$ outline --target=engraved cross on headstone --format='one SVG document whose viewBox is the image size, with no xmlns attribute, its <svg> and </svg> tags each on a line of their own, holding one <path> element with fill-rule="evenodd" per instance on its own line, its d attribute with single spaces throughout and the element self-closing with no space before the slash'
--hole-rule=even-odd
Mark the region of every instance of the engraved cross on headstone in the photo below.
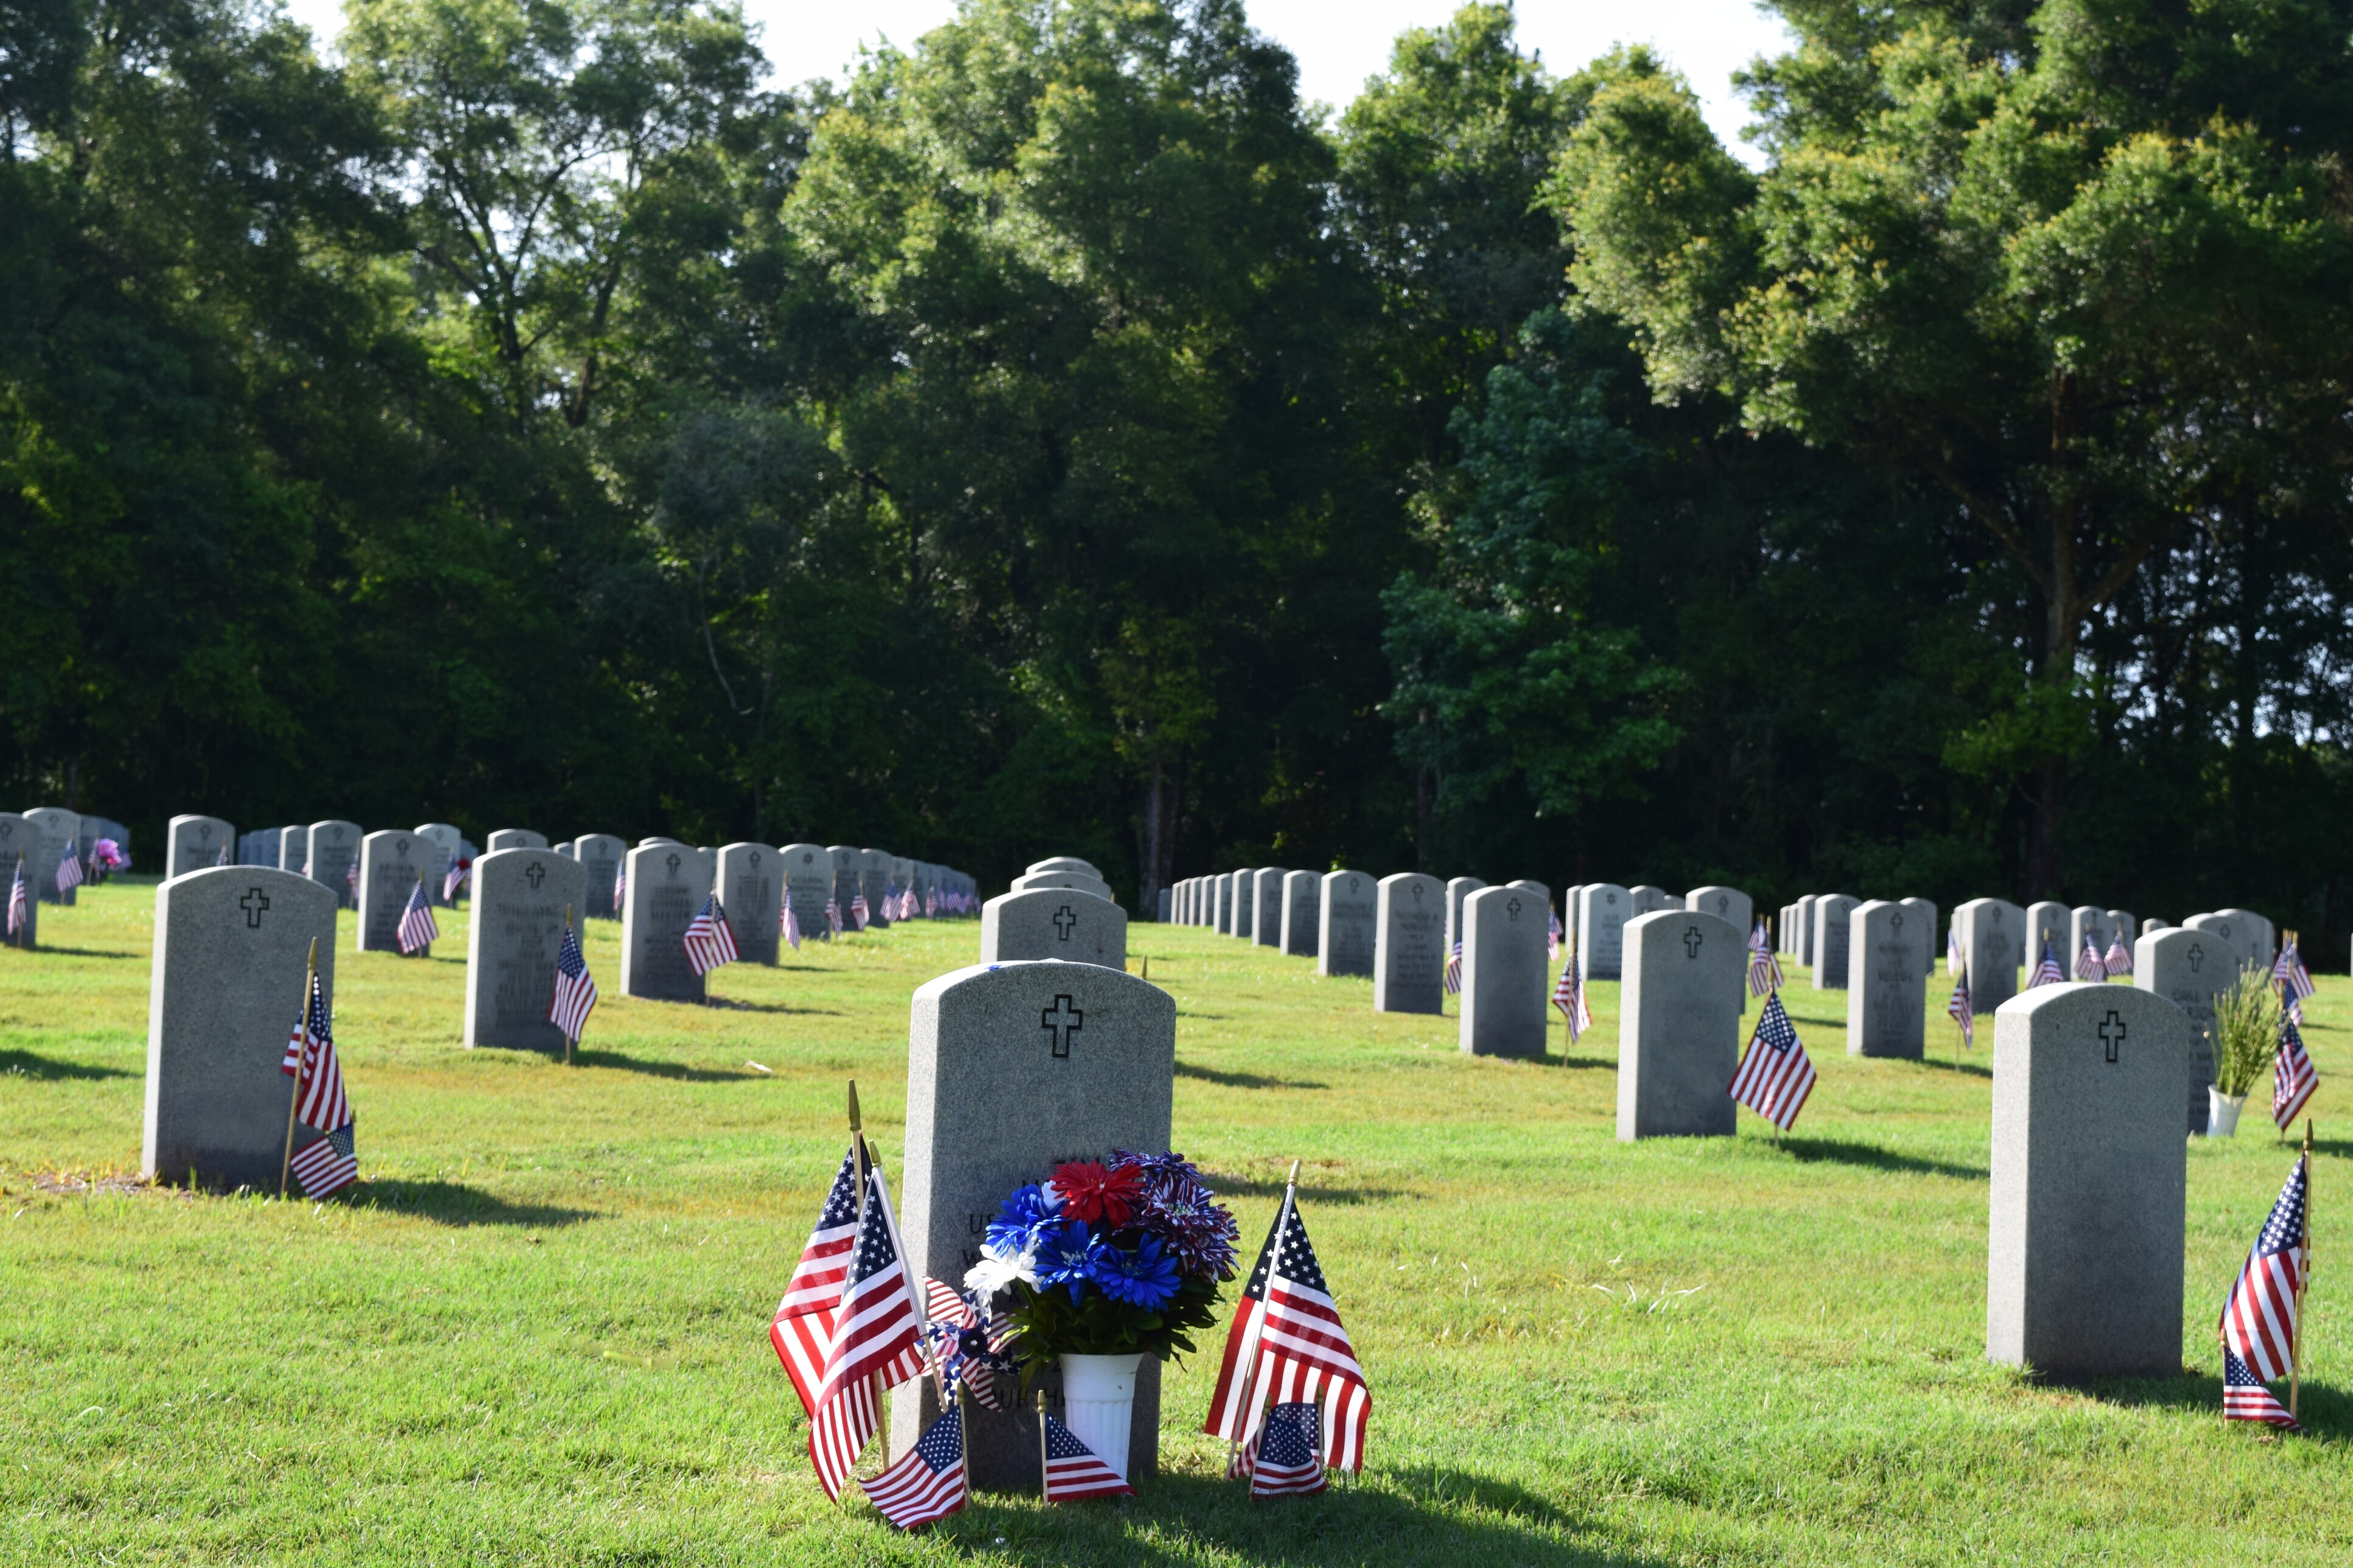
<svg viewBox="0 0 2353 1568">
<path fill-rule="evenodd" d="M 1069 940 L 1071 929 L 1075 925 L 1077 918 L 1071 907 L 1066 903 L 1060 907 L 1051 921 L 1057 929 L 1060 940 L 1065 942 Z M 1067 1054 L 1059 1049 L 1057 1055 Z"/>
<path fill-rule="evenodd" d="M 1082 1028 L 1084 1013 L 1072 1005 L 1072 997 L 1067 994 L 1057 994 L 1052 1005 L 1041 1011 L 1040 1028 L 1050 1032 L 1052 1038 L 1051 1056 L 1065 1059 L 1070 1054 L 1071 1037 Z"/>
<path fill-rule="evenodd" d="M 2127 1035 L 2127 1028 L 2117 1010 L 2110 1009 L 2096 1032 L 2105 1047 L 2105 1060 L 2111 1064 L 2118 1062 L 2118 1052 Z"/>
<path fill-rule="evenodd" d="M 239 900 L 239 906 L 247 912 L 248 929 L 258 929 L 261 921 L 261 915 L 269 906 L 269 900 L 260 888 L 251 888 Z"/>
<path fill-rule="evenodd" d="M 534 891 L 539 888 L 546 874 L 543 864 L 535 861 L 529 864 L 524 874 L 526 880 Z"/>
<path fill-rule="evenodd" d="M 2201 944 L 2193 943 L 2187 955 L 2187 961 L 2194 975 L 2201 967 L 2204 955 Z"/>
<path fill-rule="evenodd" d="M 1701 950 L 1704 941 L 1704 932 L 1695 925 L 1687 929 L 1683 937 L 1687 952 L 1687 957 L 1691 960 L 1695 961 Z"/>
<path fill-rule="evenodd" d="M 670 874 L 673 879 L 677 875 L 681 863 L 681 858 L 679 854 L 672 852 L 666 857 L 666 864 Z"/>
<path fill-rule="evenodd" d="M 1515 923 L 1523 910 L 1523 903 L 1516 896 L 1507 900 L 1506 909 L 1510 919 Z"/>
</svg>

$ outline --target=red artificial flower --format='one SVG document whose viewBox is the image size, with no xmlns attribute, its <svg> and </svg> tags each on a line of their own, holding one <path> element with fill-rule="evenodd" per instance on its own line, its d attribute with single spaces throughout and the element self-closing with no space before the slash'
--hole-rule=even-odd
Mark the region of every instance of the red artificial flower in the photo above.
<svg viewBox="0 0 2353 1568">
<path fill-rule="evenodd" d="M 1144 1190 L 1140 1173 L 1134 1166 L 1108 1169 L 1098 1162 L 1074 1162 L 1057 1166 L 1050 1179 L 1063 1215 L 1087 1222 L 1101 1220 L 1115 1228 L 1127 1224 Z"/>
</svg>

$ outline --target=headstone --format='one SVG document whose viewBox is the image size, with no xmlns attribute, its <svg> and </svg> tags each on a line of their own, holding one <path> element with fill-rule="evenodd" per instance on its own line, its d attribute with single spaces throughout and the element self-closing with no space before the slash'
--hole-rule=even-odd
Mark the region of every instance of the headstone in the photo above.
<svg viewBox="0 0 2353 1568">
<path fill-rule="evenodd" d="M 47 875 L 54 877 L 54 864 L 45 860 L 43 831 L 22 814 L 0 812 L 0 901 L 8 899 L 20 864 L 29 891 L 48 865 Z M 0 924 L 0 943 L 28 950 L 37 947 L 38 899 L 29 896 L 22 926 L 15 936 L 6 936 L 5 924 Z M 0 903 L 0 911 L 5 911 L 5 903 Z"/>
<path fill-rule="evenodd" d="M 357 889 L 345 880 L 358 856 L 364 833 L 357 824 L 343 819 L 328 819 L 311 824 L 302 831 L 308 845 L 304 867 L 311 879 L 329 889 L 340 908 L 357 908 Z"/>
<path fill-rule="evenodd" d="M 1288 870 L 1275 866 L 1257 868 L 1252 883 L 1255 903 L 1251 930 L 1251 940 L 1254 946 L 1280 947 L 1284 916 L 1284 884 Z"/>
<path fill-rule="evenodd" d="M 1851 914 L 1859 900 L 1846 895 L 1819 895 L 1813 900 L 1813 983 L 1817 990 L 1846 987 L 1849 963 Z"/>
<path fill-rule="evenodd" d="M 2128 952 L 2137 940 L 2138 929 L 2130 911 L 2112 909 L 2105 911 L 2107 928 L 2113 940 L 2119 942 Z"/>
<path fill-rule="evenodd" d="M 1283 955 L 1314 958 L 1319 951 L 1323 874 L 1304 870 L 1288 871 L 1282 880 L 1280 894 L 1282 910 L 1278 928 L 1280 951 Z"/>
<path fill-rule="evenodd" d="M 1746 935 L 1754 928 L 1754 907 L 1749 896 L 1736 889 L 1721 886 L 1709 886 L 1693 889 L 1685 896 L 1682 905 L 1685 910 L 1713 914 L 1733 925 Z"/>
<path fill-rule="evenodd" d="M 781 860 L 775 847 L 739 841 L 722 847 L 717 855 L 719 896 L 729 920 L 741 961 L 772 966 L 778 962 L 783 886 Z"/>
<path fill-rule="evenodd" d="M 1113 901 L 1074 889 L 1038 888 L 999 895 L 982 906 L 979 962 L 983 964 L 1053 959 L 1125 969 L 1128 919 L 1124 910 Z"/>
<path fill-rule="evenodd" d="M 2276 928 L 2269 919 L 2252 910 L 2233 907 L 2216 911 L 2218 916 L 2235 924 L 2238 929 L 2244 961 L 2253 965 L 2269 971 L 2277 952 Z"/>
<path fill-rule="evenodd" d="M 1635 885 L 1628 890 L 1634 916 L 1683 907 L 1681 903 L 1663 889 L 1651 885 Z"/>
<path fill-rule="evenodd" d="M 142 1173 L 167 1184 L 187 1184 L 192 1170 L 204 1186 L 227 1191 L 242 1185 L 275 1194 L 280 1179 L 293 1079 L 279 1071 L 288 1038 L 306 1003 L 304 982 L 314 941 L 320 974 L 332 1012 L 336 902 L 326 889 L 306 878 L 269 868 L 214 867 L 173 878 L 158 887 L 155 902 Z M 296 1152 L 319 1136 L 297 1123 Z"/>
<path fill-rule="evenodd" d="M 1926 974 L 1921 953 L 1933 948 L 1933 923 L 1905 903 L 1871 900 L 1854 907 L 1847 920 L 1848 972 L 1847 1049 L 1850 1056 L 1919 1059 L 1924 1056 Z"/>
<path fill-rule="evenodd" d="M 709 875 L 700 856 L 687 846 L 670 844 L 638 847 L 628 854 L 622 939 L 621 989 L 624 994 L 649 999 L 696 1002 L 706 1000 L 705 984 L 688 961 L 682 942 L 687 928 L 711 891 Z"/>
<path fill-rule="evenodd" d="M 579 863 L 542 847 L 493 848 L 473 862 L 463 1041 L 470 1047 L 488 1047 L 562 1052 L 565 1034 L 548 1019 L 555 984 L 555 965 L 568 916 L 577 921 L 586 900 L 586 872 Z"/>
<path fill-rule="evenodd" d="M 1476 878 L 1459 877 L 1448 880 L 1445 886 L 1446 900 L 1445 950 L 1450 955 L 1455 951 L 1462 934 L 1462 904 L 1470 895 L 1483 889 L 1487 884 Z"/>
<path fill-rule="evenodd" d="M 462 833 L 453 825 L 437 822 L 420 825 L 413 832 L 431 840 L 440 850 L 439 871 L 427 878 L 427 896 L 429 903 L 447 906 L 449 900 L 443 896 L 444 878 L 448 868 L 465 859 Z"/>
<path fill-rule="evenodd" d="M 246 840 L 239 863 L 269 868 L 278 868 L 280 847 L 285 831 L 281 826 L 255 830 Z"/>
<path fill-rule="evenodd" d="M 2083 951 L 2088 939 L 2096 952 L 2105 955 L 2107 949 L 2109 933 L 2105 910 L 2085 905 L 2069 910 L 2067 928 L 2067 949 L 2060 955 L 2063 970 L 2072 978 L 2075 976 L 2075 959 Z"/>
<path fill-rule="evenodd" d="M 1359 871 L 1333 871 L 1321 877 L 1316 945 L 1317 973 L 1324 977 L 1373 975 L 1378 888 L 1374 878 Z"/>
<path fill-rule="evenodd" d="M 309 875 L 309 829 L 307 826 L 292 826 L 283 830 L 280 843 L 279 868 L 299 875 Z"/>
<path fill-rule="evenodd" d="M 31 889 L 39 901 L 71 907 L 75 904 L 78 888 L 70 887 L 61 890 L 56 885 L 56 869 L 69 847 L 86 861 L 89 847 L 78 843 L 80 823 L 79 813 L 63 808 L 47 806 L 30 809 L 22 815 L 42 834 L 44 867 L 39 881 Z M 27 876 L 32 876 L 32 859 L 27 858 Z"/>
<path fill-rule="evenodd" d="M 2161 930 L 2171 929 L 2170 922 L 2159 918 L 2151 918 L 2139 922 L 2139 934 L 2146 934 Z"/>
<path fill-rule="evenodd" d="M 1987 1353 L 1990 1360 L 2063 1380 L 2125 1375 L 2177 1376 L 2182 1369 L 2186 1158 L 2179 1110 L 2191 1032 L 2179 1011 L 2158 997 L 2130 989 L 2071 983 L 2037 988 L 2003 1005 L 1996 1017 L 1993 1073 Z"/>
<path fill-rule="evenodd" d="M 2212 996 L 2236 983 L 2240 955 L 2214 933 L 2187 927 L 2144 934 L 2135 944 L 2132 986 L 2168 1001 L 2186 1018 L 2184 1079 L 2187 1116 L 2178 1126 L 2195 1135 L 2206 1131 L 2210 1111 L 2207 1089 L 2214 1080 L 2216 1066 Z"/>
<path fill-rule="evenodd" d="M 1229 934 L 1246 942 L 1251 940 L 1257 904 L 1254 869 L 1240 869 L 1233 873 L 1234 887 L 1232 921 Z"/>
<path fill-rule="evenodd" d="M 575 852 L 575 842 L 571 840 L 564 840 L 551 847 L 553 852 L 576 860 L 578 858 Z"/>
<path fill-rule="evenodd" d="M 886 928 L 892 923 L 889 909 L 890 868 L 894 858 L 886 851 L 868 847 L 861 851 L 861 877 L 869 909 L 869 925 L 877 928 Z"/>
<path fill-rule="evenodd" d="M 516 828 L 504 828 L 491 831 L 487 841 L 487 853 L 495 853 L 502 849 L 518 848 L 545 848 L 549 847 L 545 836 L 533 830 Z"/>
<path fill-rule="evenodd" d="M 1173 923 L 1173 912 L 1175 891 L 1173 888 L 1161 888 L 1156 896 L 1155 922 L 1165 924 Z"/>
<path fill-rule="evenodd" d="M 1796 911 L 1796 955 L 1800 966 L 1810 966 L 1814 959 L 1813 944 L 1814 931 L 1813 911 L 1816 900 L 1816 895 L 1803 895 L 1798 901 Z"/>
<path fill-rule="evenodd" d="M 1099 868 L 1085 860 L 1075 857 L 1053 857 L 1031 864 L 1025 868 L 1025 875 L 1056 871 L 1074 871 L 1101 880 L 1104 879 Z"/>
<path fill-rule="evenodd" d="M 2063 973 L 2073 975 L 2072 957 L 2066 951 L 2069 920 L 2068 907 L 2052 900 L 2042 900 L 2028 905 L 2023 964 L 2030 973 L 2040 962 L 2046 939 Z"/>
<path fill-rule="evenodd" d="M 1121 970 L 1092 963 L 1015 963 L 955 971 L 923 984 L 913 996 L 906 1095 L 906 1148 L 898 1210 L 910 1274 L 957 1284 L 977 1258 L 979 1235 L 1015 1186 L 1045 1179 L 1055 1163 L 1074 1158 L 1099 1159 L 1113 1149 L 1164 1152 L 1171 1146 L 1176 1007 L 1168 994 Z M 971 1481 L 979 1489 L 1036 1492 L 1041 1482 L 1035 1401 L 1010 1400 L 1005 1412 L 968 1408 L 965 1426 Z M 1137 1373 L 1129 1453 L 1122 1457 L 1127 1479 L 1140 1481 L 1155 1471 L 1160 1396 L 1159 1363 L 1146 1355 Z M 891 1394 L 890 1457 L 902 1457 L 939 1415 L 936 1384 L 928 1377 L 902 1384 Z M 1050 1410 L 1059 1398 L 1059 1373 L 1042 1380 Z"/>
<path fill-rule="evenodd" d="M 355 951 L 399 952 L 398 929 L 403 915 L 420 879 L 430 889 L 443 876 L 440 847 L 430 838 L 402 830 L 383 830 L 364 836 L 361 842 Z"/>
<path fill-rule="evenodd" d="M 1577 909 L 1583 884 L 1573 884 L 1566 889 L 1563 895 L 1562 910 L 1565 945 L 1575 942 L 1577 931 Z"/>
<path fill-rule="evenodd" d="M 1932 936 L 1939 931 L 1937 906 L 1931 900 L 1917 897 L 1905 899 L 1900 901 L 1916 922 L 1916 930 Z M 1921 945 L 1925 951 L 1922 970 L 1924 979 L 1934 974 L 1936 963 L 1942 952 L 1938 941 L 1924 939 Z"/>
<path fill-rule="evenodd" d="M 1727 1091 L 1738 1067 L 1740 1012 L 1734 1000 L 1733 981 L 1746 973 L 1744 932 L 1706 912 L 1668 910 L 1643 915 L 1625 923 L 1620 935 L 1623 955 L 1618 1081 L 1617 1136 L 1621 1142 L 1664 1136 L 1732 1136 L 1736 1131 L 1736 1109 Z"/>
<path fill-rule="evenodd" d="M 1233 873 L 1218 874 L 1214 880 L 1214 917 L 1212 928 L 1217 934 L 1231 934 L 1234 897 Z"/>
<path fill-rule="evenodd" d="M 831 857 L 823 846 L 803 842 L 783 845 L 777 853 L 784 868 L 784 900 L 789 900 L 802 940 L 830 940 L 831 931 L 826 912 L 826 903 L 832 894 Z"/>
<path fill-rule="evenodd" d="M 1961 936 L 1973 1015 L 1989 1015 L 2016 994 L 2019 981 L 2018 960 L 2026 912 L 2015 904 L 1999 899 L 1980 898 L 1962 903 L 1954 913 Z"/>
<path fill-rule="evenodd" d="M 229 847 L 231 864 L 237 863 L 235 828 L 222 818 L 199 815 L 184 815 L 172 817 L 167 828 L 167 849 L 164 875 L 168 878 L 218 866 L 223 847 Z"/>
<path fill-rule="evenodd" d="M 1441 1015 L 1447 951 L 1444 944 L 1446 889 L 1433 877 L 1419 873 L 1398 873 L 1380 879 L 1377 888 L 1373 1011 Z"/>
<path fill-rule="evenodd" d="M 573 842 L 573 854 L 584 868 L 586 913 L 588 918 L 617 919 L 619 912 L 614 902 L 614 891 L 627 849 L 624 841 L 615 835 L 593 833 L 577 836 Z"/>
<path fill-rule="evenodd" d="M 1077 890 L 1116 902 L 1111 886 L 1101 879 L 1083 872 L 1058 870 L 1026 874 L 1013 879 L 1009 890 L 1021 891 L 1036 889 Z"/>
<path fill-rule="evenodd" d="M 1514 885 L 1477 890 L 1464 901 L 1462 982 L 1458 1030 L 1459 1048 L 1472 1055 L 1540 1058 L 1545 1054 L 1546 1035 L 1548 889 Z"/>
<path fill-rule="evenodd" d="M 1579 891 L 1577 922 L 1578 941 L 1577 954 L 1584 980 L 1618 980 L 1621 977 L 1623 930 L 1630 916 L 1630 894 L 1626 888 L 1606 883 L 1584 885 Z"/>
</svg>

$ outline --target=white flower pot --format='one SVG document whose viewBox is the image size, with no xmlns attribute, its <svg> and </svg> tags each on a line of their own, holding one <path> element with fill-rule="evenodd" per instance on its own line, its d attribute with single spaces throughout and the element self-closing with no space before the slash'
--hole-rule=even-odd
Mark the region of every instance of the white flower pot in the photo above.
<svg viewBox="0 0 2353 1568">
<path fill-rule="evenodd" d="M 2234 1137 L 2240 1115 L 2248 1097 L 2244 1095 L 2233 1097 L 2223 1094 L 2217 1086 L 2209 1085 L 2210 1118 L 2206 1136 L 2213 1138 Z"/>
<path fill-rule="evenodd" d="M 1132 1418 L 1137 1371 L 1142 1352 L 1112 1355 L 1063 1353 L 1059 1358 L 1062 1374 L 1063 1424 L 1106 1464 L 1126 1480 Z"/>
</svg>

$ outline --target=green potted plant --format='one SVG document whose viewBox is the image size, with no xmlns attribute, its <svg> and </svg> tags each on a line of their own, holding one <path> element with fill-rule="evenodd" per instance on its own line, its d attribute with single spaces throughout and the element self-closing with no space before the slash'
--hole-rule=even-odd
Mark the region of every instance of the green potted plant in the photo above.
<svg viewBox="0 0 2353 1568">
<path fill-rule="evenodd" d="M 2216 1080 L 2211 1087 L 2208 1137 L 2233 1137 L 2244 1101 L 2262 1075 L 2271 1065 L 2277 1047 L 2281 1019 L 2279 1002 L 2263 971 L 2252 967 L 2243 969 L 2232 987 L 2212 995 Z"/>
</svg>

